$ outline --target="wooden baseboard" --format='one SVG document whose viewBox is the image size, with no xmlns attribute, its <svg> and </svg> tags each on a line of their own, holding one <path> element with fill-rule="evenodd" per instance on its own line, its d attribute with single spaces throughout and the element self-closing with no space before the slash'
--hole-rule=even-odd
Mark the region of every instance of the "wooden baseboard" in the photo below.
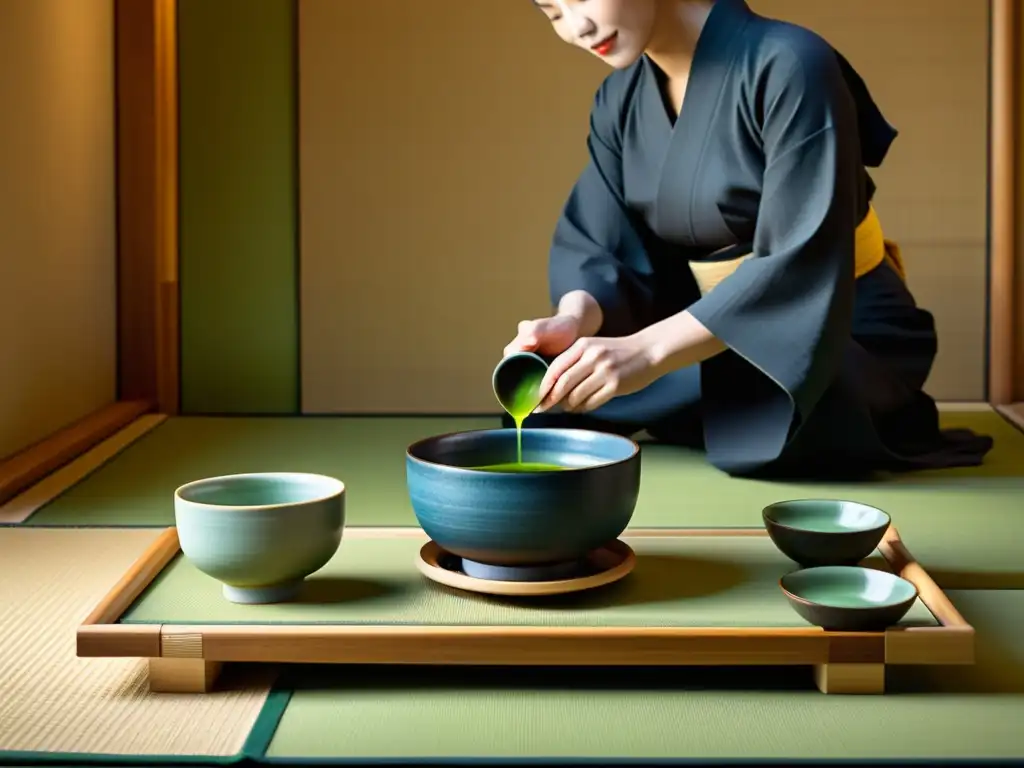
<svg viewBox="0 0 1024 768">
<path fill-rule="evenodd" d="M 988 402 L 972 401 L 940 401 L 936 403 L 939 412 L 985 412 L 992 411 L 993 407 Z"/>
<path fill-rule="evenodd" d="M 105 407 L 33 445 L 21 452 L 0 463 L 0 504 L 7 502 L 32 485 L 108 438 L 139 417 L 152 410 L 153 404 L 143 401 L 120 401 Z"/>
<path fill-rule="evenodd" d="M 163 414 L 151 413 L 137 418 L 125 427 L 51 473 L 5 503 L 0 503 L 0 525 L 22 524 L 38 511 L 91 474 L 165 421 L 167 417 Z"/>
<path fill-rule="evenodd" d="M 996 410 L 1007 420 L 1023 431 L 1024 431 L 1024 402 L 1019 402 L 1008 405 L 998 406 Z"/>
</svg>

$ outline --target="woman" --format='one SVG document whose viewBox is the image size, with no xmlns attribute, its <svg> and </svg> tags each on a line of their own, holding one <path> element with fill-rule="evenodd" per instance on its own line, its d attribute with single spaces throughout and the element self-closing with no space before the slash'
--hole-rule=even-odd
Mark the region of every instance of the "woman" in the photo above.
<svg viewBox="0 0 1024 768">
<path fill-rule="evenodd" d="M 940 431 L 934 401 L 922 391 L 938 346 L 932 316 L 918 307 L 906 286 L 898 247 L 885 239 L 871 203 L 875 187 L 865 167 L 879 167 L 896 135 L 844 57 L 809 30 L 756 15 L 743 0 L 534 0 L 563 40 L 597 54 L 615 69 L 597 91 L 590 118 L 589 162 L 572 191 L 553 236 L 549 274 L 554 316 L 522 323 L 506 352 L 532 349 L 553 359 L 540 412 L 558 405 L 563 412 L 531 417 L 534 425 L 570 425 L 632 433 L 644 429 L 660 441 L 703 444 L 710 462 L 732 475 L 815 475 L 980 464 L 992 440 L 966 431 Z"/>
</svg>

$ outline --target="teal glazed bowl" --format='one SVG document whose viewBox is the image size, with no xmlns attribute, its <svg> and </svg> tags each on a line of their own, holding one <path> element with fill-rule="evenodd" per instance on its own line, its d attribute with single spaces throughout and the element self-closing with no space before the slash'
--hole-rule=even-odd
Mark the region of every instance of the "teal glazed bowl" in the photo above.
<svg viewBox="0 0 1024 768">
<path fill-rule="evenodd" d="M 780 586 L 791 606 L 805 620 L 828 631 L 880 631 L 898 624 L 910 610 L 918 595 L 917 589 L 911 582 L 888 572 L 854 566 L 823 566 L 794 571 L 780 579 Z"/>
<path fill-rule="evenodd" d="M 571 563 L 619 537 L 631 520 L 639 494 L 641 470 L 639 445 L 627 438 L 588 430 L 570 429 L 527 429 L 522 431 L 523 463 L 558 465 L 561 470 L 508 472 L 473 469 L 517 462 L 516 429 L 492 429 L 450 434 L 428 438 L 411 445 L 406 452 L 407 486 L 414 514 L 426 534 L 446 552 L 483 567 L 532 568 Z"/>
<path fill-rule="evenodd" d="M 224 476 L 200 480 L 183 485 L 175 491 L 175 517 L 181 551 L 197 569 L 222 583 L 223 596 L 231 602 L 247 604 L 275 603 L 291 600 L 298 596 L 305 578 L 323 567 L 336 553 L 341 543 L 345 521 L 345 485 L 339 480 L 321 475 L 298 473 L 254 473 Z"/>
<path fill-rule="evenodd" d="M 768 535 L 779 550 L 792 560 L 805 567 L 832 565 L 856 565 L 874 552 L 890 524 L 890 516 L 880 509 L 851 501 L 821 499 L 804 499 L 778 502 L 763 509 L 763 519 Z"/>
</svg>

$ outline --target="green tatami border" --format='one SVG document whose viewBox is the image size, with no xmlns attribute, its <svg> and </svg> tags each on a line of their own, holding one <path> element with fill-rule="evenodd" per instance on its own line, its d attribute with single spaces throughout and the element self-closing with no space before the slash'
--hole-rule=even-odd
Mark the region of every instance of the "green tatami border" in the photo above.
<svg viewBox="0 0 1024 768">
<path fill-rule="evenodd" d="M 39 765 L 153 765 L 231 765 L 247 762 L 262 762 L 292 696 L 292 689 L 282 686 L 280 675 L 270 691 L 239 753 L 231 756 L 187 755 L 133 755 L 101 753 L 76 753 L 20 751 L 0 751 L 0 765 L 16 765 L 20 764 Z"/>
</svg>

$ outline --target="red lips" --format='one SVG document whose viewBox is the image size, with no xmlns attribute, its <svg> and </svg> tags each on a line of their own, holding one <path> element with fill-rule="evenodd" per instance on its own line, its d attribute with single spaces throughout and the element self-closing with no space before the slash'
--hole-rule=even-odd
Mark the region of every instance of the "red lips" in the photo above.
<svg viewBox="0 0 1024 768">
<path fill-rule="evenodd" d="M 591 49 L 598 54 L 602 56 L 608 55 L 613 49 L 617 40 L 617 32 L 616 32 L 592 46 Z"/>
</svg>

